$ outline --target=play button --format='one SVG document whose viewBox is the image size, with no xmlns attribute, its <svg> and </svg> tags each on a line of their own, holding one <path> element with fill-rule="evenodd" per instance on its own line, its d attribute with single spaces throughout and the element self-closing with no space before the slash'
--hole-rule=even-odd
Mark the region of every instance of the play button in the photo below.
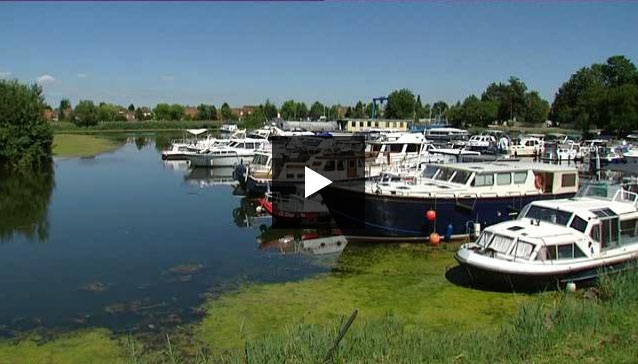
<svg viewBox="0 0 638 364">
<path fill-rule="evenodd" d="M 307 167 L 304 167 L 305 178 L 304 179 L 304 197 L 307 198 L 311 195 L 324 188 L 332 183 L 332 181 L 318 173 Z"/>
</svg>

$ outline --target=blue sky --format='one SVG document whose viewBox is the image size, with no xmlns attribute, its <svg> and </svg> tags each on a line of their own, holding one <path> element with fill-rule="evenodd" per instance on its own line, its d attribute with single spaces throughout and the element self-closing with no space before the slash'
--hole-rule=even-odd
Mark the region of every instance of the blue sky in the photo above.
<svg viewBox="0 0 638 364">
<path fill-rule="evenodd" d="M 279 105 L 286 99 L 348 104 L 385 95 L 395 89 L 406 87 L 421 95 L 423 102 L 441 100 L 454 102 L 472 93 L 480 93 L 491 81 L 504 81 L 511 75 L 516 75 L 551 101 L 561 83 L 580 67 L 603 61 L 611 55 L 623 54 L 638 64 L 638 4 L 550 3 L 489 4 L 469 3 L 396 4 L 380 3 L 154 3 L 4 3 L 0 4 L 0 76 L 33 82 L 39 79 L 51 104 L 56 105 L 62 97 L 69 97 L 74 104 L 84 98 L 122 104 L 153 105 L 159 102 L 175 102 L 194 105 L 202 102 L 220 104 L 226 100 L 232 105 L 255 104 L 269 98 Z"/>
</svg>

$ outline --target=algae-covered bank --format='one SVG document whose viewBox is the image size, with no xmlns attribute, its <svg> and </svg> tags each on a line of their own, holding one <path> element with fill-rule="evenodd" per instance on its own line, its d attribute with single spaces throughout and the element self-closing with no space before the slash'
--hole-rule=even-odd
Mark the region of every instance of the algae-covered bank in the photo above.
<svg viewBox="0 0 638 364">
<path fill-rule="evenodd" d="M 55 134 L 53 141 L 53 152 L 56 157 L 89 157 L 112 151 L 122 146 L 124 144 L 111 138 L 102 137 L 90 135 L 76 134 Z"/>
<path fill-rule="evenodd" d="M 638 335 L 638 320 L 634 314 L 638 306 L 638 274 L 631 274 L 605 279 L 599 285 L 573 293 L 554 292 L 522 294 L 478 290 L 453 283 L 449 269 L 455 266 L 453 259 L 454 246 L 435 249 L 421 245 L 403 244 L 395 245 L 359 246 L 349 245 L 340 256 L 331 272 L 294 282 L 266 284 L 249 284 L 232 293 L 209 297 L 203 307 L 205 315 L 202 321 L 161 330 L 116 334 L 98 329 L 67 333 L 57 337 L 40 334 L 18 339 L 5 339 L 0 342 L 0 362 L 59 363 L 73 362 L 116 363 L 322 363 L 348 316 L 357 308 L 359 314 L 342 341 L 327 361 L 333 363 L 415 363 L 574 362 L 632 362 L 638 353 L 634 343 Z"/>
</svg>

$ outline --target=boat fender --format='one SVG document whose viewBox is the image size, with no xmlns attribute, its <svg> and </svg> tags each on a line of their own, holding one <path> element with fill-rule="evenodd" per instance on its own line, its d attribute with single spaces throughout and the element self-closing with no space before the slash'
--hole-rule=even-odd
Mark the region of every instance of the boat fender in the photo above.
<svg viewBox="0 0 638 364">
<path fill-rule="evenodd" d="M 542 189 L 544 183 L 544 179 L 542 174 L 536 174 L 534 184 L 535 182 L 535 187 L 540 190 Z"/>
<path fill-rule="evenodd" d="M 576 287 L 576 283 L 572 282 L 568 282 L 566 286 L 568 292 L 572 293 L 576 291 L 577 285 Z"/>
<path fill-rule="evenodd" d="M 452 239 L 453 231 L 454 233 L 454 228 L 453 224 L 450 223 L 447 227 L 445 238 L 448 241 Z"/>
<path fill-rule="evenodd" d="M 436 218 L 436 212 L 432 209 L 431 209 L 426 212 L 426 219 L 429 221 L 434 221 Z"/>
<path fill-rule="evenodd" d="M 478 238 L 481 232 L 481 226 L 480 222 L 475 222 L 473 225 L 473 230 L 474 238 Z"/>
<path fill-rule="evenodd" d="M 440 242 L 440 237 L 438 233 L 434 232 L 430 234 L 429 240 L 431 245 L 434 246 L 438 246 Z"/>
</svg>

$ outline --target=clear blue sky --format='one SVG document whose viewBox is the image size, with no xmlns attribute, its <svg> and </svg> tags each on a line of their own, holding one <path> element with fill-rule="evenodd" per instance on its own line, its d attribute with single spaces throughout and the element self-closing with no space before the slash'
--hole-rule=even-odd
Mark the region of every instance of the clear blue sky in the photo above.
<svg viewBox="0 0 638 364">
<path fill-rule="evenodd" d="M 492 81 L 504 81 L 511 75 L 518 76 L 550 102 L 561 83 L 580 67 L 603 61 L 610 55 L 623 54 L 638 64 L 638 4 L 548 3 L 506 4 L 455 3 L 451 4 L 323 3 L 90 3 L 0 3 L 0 76 L 33 82 L 40 78 L 48 101 L 55 106 L 62 97 L 69 97 L 74 104 L 81 98 L 125 104 L 152 105 L 162 101 L 188 104 L 228 102 L 232 105 L 255 104 L 269 98 L 279 105 L 288 98 L 346 104 L 387 94 L 394 89 L 406 87 L 421 95 L 424 102 L 442 100 L 454 102 L 472 93 L 479 93 Z"/>
</svg>

